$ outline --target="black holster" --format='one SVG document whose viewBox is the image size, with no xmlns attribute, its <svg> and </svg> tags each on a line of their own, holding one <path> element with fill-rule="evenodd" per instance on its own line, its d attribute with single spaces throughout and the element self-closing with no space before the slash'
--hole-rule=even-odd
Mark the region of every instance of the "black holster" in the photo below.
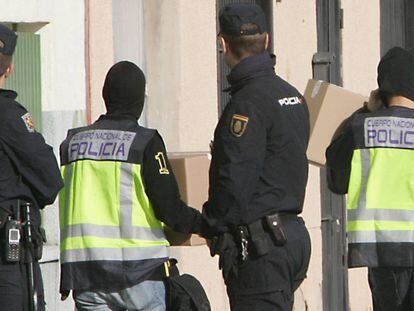
<svg viewBox="0 0 414 311">
<path fill-rule="evenodd" d="M 255 255 L 259 257 L 267 254 L 271 245 L 282 246 L 287 243 L 287 239 L 284 226 L 285 222 L 298 219 L 297 215 L 293 214 L 281 214 L 277 213 L 270 215 L 266 216 L 248 225 L 247 226 L 249 232 L 250 242 L 250 249 L 253 253 Z"/>
<path fill-rule="evenodd" d="M 269 239 L 268 234 L 263 228 L 262 219 L 260 220 L 252 223 L 247 226 L 249 231 L 250 249 L 253 255 L 254 255 L 258 257 L 265 255 L 269 252 L 270 247 L 270 243 Z"/>
<path fill-rule="evenodd" d="M 7 236 L 5 229 L 6 225 L 10 218 L 11 218 L 20 222 L 21 246 L 21 253 L 20 262 L 25 263 L 37 261 L 41 259 L 43 250 L 43 245 L 46 241 L 46 237 L 45 230 L 39 226 L 32 225 L 32 243 L 27 243 L 26 230 L 24 230 L 24 226 L 28 226 L 21 217 L 22 214 L 21 207 L 24 201 L 16 200 L 2 202 L 0 206 L 0 230 L 1 244 L 6 243 L 5 239 Z M 7 248 L 3 247 L 0 249 L 4 250 Z"/>
<path fill-rule="evenodd" d="M 269 215 L 265 217 L 266 225 L 267 228 L 271 234 L 272 239 L 276 246 L 282 246 L 286 244 L 287 240 L 286 236 L 283 222 L 283 218 L 291 216 L 292 215 L 286 216 L 282 216 L 278 214 L 272 214 L 274 215 Z M 294 217 L 296 218 L 296 214 Z"/>
<path fill-rule="evenodd" d="M 22 262 L 26 263 L 39 260 L 42 258 L 43 250 L 43 244 L 47 241 L 46 238 L 45 230 L 41 227 L 35 226 L 33 226 L 32 231 L 32 241 L 31 245 L 26 245 L 25 243 L 23 250 Z"/>
</svg>

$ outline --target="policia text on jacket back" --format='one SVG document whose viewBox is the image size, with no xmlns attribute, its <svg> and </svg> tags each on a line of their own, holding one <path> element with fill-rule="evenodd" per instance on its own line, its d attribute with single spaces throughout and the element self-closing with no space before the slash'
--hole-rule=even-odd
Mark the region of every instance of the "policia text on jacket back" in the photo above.
<svg viewBox="0 0 414 311">
<path fill-rule="evenodd" d="M 232 310 L 292 310 L 294 292 L 306 275 L 310 254 L 310 239 L 302 219 L 296 215 L 302 211 L 308 171 L 306 154 L 309 132 L 309 119 L 307 105 L 302 95 L 292 86 L 274 73 L 275 57 L 266 52 L 268 37 L 264 15 L 259 6 L 246 4 L 226 5 L 220 12 L 220 40 L 222 55 L 232 70 L 229 76 L 231 100 L 227 105 L 215 130 L 210 171 L 209 200 L 204 204 L 202 234 L 212 240 L 211 250 L 212 254 L 218 253 Z"/>
<path fill-rule="evenodd" d="M 58 166 L 51 147 L 46 144 L 42 136 L 36 131 L 30 115 L 25 108 L 15 101 L 17 94 L 13 91 L 0 89 L 0 232 L 1 247 L 0 262 L 0 308 L 7 306 L 8 311 L 44 310 L 45 306 L 41 274 L 37 261 L 41 255 L 41 248 L 44 238 L 39 227 L 41 222 L 39 210 L 49 204 L 53 203 L 62 184 Z M 4 84 L 4 80 L 12 73 L 13 68 L 11 64 L 12 56 L 16 43 L 17 37 L 14 32 L 0 24 L 0 87 Z"/>
<path fill-rule="evenodd" d="M 413 234 L 414 212 L 414 54 L 397 47 L 392 49 L 381 59 L 378 69 L 379 98 L 383 105 L 375 105 L 372 97 L 368 106 L 357 111 L 341 125 L 326 152 L 328 168 L 328 182 L 332 191 L 342 194 L 348 193 L 347 213 L 348 263 L 349 268 L 364 266 L 368 267 L 369 284 L 371 289 L 375 311 L 414 311 L 414 238 Z"/>
<path fill-rule="evenodd" d="M 103 92 L 107 113 L 90 126 L 69 130 L 67 138 L 61 145 L 60 154 L 65 187 L 60 196 L 61 250 L 61 290 L 63 294 L 72 289 L 78 311 L 112 309 L 121 310 L 165 310 L 164 264 L 169 258 L 169 245 L 163 233 L 163 222 L 175 230 L 183 233 L 198 232 L 201 215 L 198 211 L 187 206 L 181 201 L 177 184 L 169 163 L 163 140 L 157 131 L 139 126 L 137 122 L 143 108 L 145 96 L 145 77 L 141 70 L 132 63 L 124 61 L 116 64 L 109 70 L 104 83 Z"/>
</svg>

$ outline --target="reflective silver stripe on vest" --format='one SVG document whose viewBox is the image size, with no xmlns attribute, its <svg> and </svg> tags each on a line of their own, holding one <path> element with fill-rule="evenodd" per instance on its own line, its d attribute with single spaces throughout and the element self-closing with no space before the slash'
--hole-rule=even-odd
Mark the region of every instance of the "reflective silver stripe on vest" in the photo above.
<svg viewBox="0 0 414 311">
<path fill-rule="evenodd" d="M 71 197 L 72 182 L 73 172 L 73 166 L 74 165 L 70 164 L 65 166 L 64 174 L 63 178 L 64 184 L 67 186 L 64 188 L 65 194 L 65 207 L 68 207 Z M 60 208 L 58 213 L 64 213 L 64 219 L 68 219 L 69 208 Z"/>
<path fill-rule="evenodd" d="M 132 236 L 133 232 L 132 227 L 132 214 L 133 200 L 132 202 L 133 194 L 133 182 L 132 163 L 121 163 L 120 172 L 120 228 L 122 237 L 127 236 Z"/>
<path fill-rule="evenodd" d="M 347 233 L 348 237 L 348 244 L 357 243 L 374 243 L 379 242 L 410 243 L 414 243 L 414 230 L 409 231 L 403 230 L 401 231 L 394 230 L 390 231 L 352 231 Z"/>
<path fill-rule="evenodd" d="M 118 226 L 110 226 L 90 224 L 76 224 L 74 225 L 66 226 L 61 235 L 61 242 L 67 238 L 85 236 L 90 236 L 102 238 L 123 239 L 136 239 L 140 240 L 160 242 L 165 240 L 163 229 L 153 228 L 139 227 L 135 226 L 129 229 L 128 232 L 121 232 L 120 227 Z"/>
<path fill-rule="evenodd" d="M 77 133 L 70 140 L 68 148 L 68 158 L 70 162 L 82 159 L 107 160 L 121 160 L 126 161 L 128 157 L 129 151 L 136 134 L 137 133 L 117 130 L 95 129 L 97 130 L 90 130 Z"/>
<path fill-rule="evenodd" d="M 165 258 L 169 257 L 168 247 L 164 246 L 152 246 L 148 247 L 120 248 L 100 248 L 84 249 L 66 250 L 61 253 L 61 257 L 62 263 L 78 262 L 91 261 L 99 261 L 103 260 L 110 261 L 118 261 L 141 260 L 159 258 Z"/>
<path fill-rule="evenodd" d="M 367 185 L 370 172 L 371 168 L 371 164 L 370 153 L 369 149 L 362 149 L 360 150 L 361 158 L 361 186 L 359 196 L 357 209 L 361 210 L 366 208 L 366 204 L 367 198 L 366 200 L 367 192 Z"/>
<path fill-rule="evenodd" d="M 356 209 L 349 210 L 347 215 L 348 221 L 361 220 L 397 221 L 414 222 L 414 210 L 407 210 L 385 209 L 360 209 L 362 210 Z"/>
</svg>

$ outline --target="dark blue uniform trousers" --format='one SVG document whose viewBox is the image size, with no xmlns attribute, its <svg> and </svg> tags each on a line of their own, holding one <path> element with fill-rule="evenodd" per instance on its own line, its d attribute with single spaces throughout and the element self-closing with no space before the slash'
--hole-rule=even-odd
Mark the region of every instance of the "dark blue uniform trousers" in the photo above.
<svg viewBox="0 0 414 311">
<path fill-rule="evenodd" d="M 414 268 L 407 268 L 379 267 L 377 268 L 369 268 L 368 271 L 369 284 L 371 289 L 374 311 L 410 311 L 414 310 Z"/>
<path fill-rule="evenodd" d="M 6 263 L 0 261 L 0 310 L 15 311 L 29 311 L 28 282 L 26 265 L 18 263 Z M 38 311 L 44 311 L 45 307 L 43 287 L 42 279 L 39 265 L 36 261 L 34 264 L 34 273 L 35 285 L 37 293 L 38 307 Z"/>
</svg>

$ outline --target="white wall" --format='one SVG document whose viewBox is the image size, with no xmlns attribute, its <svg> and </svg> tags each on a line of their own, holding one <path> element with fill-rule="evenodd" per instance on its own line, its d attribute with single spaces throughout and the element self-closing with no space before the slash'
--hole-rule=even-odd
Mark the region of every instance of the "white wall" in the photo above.
<svg viewBox="0 0 414 311">
<path fill-rule="evenodd" d="M 89 5 L 89 54 L 88 56 L 90 69 L 89 72 L 90 94 L 91 114 L 91 122 L 93 122 L 102 114 L 106 112 L 102 95 L 102 89 L 106 74 L 114 62 L 114 45 L 113 38 L 112 15 L 112 0 L 85 0 Z"/>
<path fill-rule="evenodd" d="M 218 118 L 217 93 L 216 44 L 215 0 L 196 1 L 190 0 L 153 0 L 144 2 L 145 31 L 146 35 L 145 43 L 147 66 L 147 89 L 148 93 L 147 110 L 147 120 L 150 127 L 158 128 L 166 143 L 168 151 L 206 151 L 213 135 L 213 131 Z"/>
<path fill-rule="evenodd" d="M 124 0 L 122 1 L 113 1 L 113 15 L 112 19 L 113 27 L 114 57 L 114 63 L 125 60 L 133 62 L 143 71 L 146 77 L 146 56 L 145 45 L 144 14 L 144 0 Z M 145 103 L 139 122 L 143 126 L 147 126 L 147 106 Z"/>
<path fill-rule="evenodd" d="M 303 0 L 284 0 L 280 2 L 274 2 L 273 18 L 274 38 L 273 40 L 275 48 L 276 60 L 276 73 L 295 86 L 300 92 L 304 92 L 308 79 L 312 78 L 312 60 L 313 54 L 317 52 L 316 14 L 316 7 L 315 1 Z"/>
<path fill-rule="evenodd" d="M 344 13 L 344 27 L 342 31 L 343 63 L 343 83 L 345 88 L 357 93 L 368 96 L 370 91 L 377 88 L 376 75 L 377 77 L 377 66 L 380 59 L 380 9 L 378 0 L 367 0 L 363 1 L 357 0 L 342 0 L 342 6 Z"/>
</svg>

